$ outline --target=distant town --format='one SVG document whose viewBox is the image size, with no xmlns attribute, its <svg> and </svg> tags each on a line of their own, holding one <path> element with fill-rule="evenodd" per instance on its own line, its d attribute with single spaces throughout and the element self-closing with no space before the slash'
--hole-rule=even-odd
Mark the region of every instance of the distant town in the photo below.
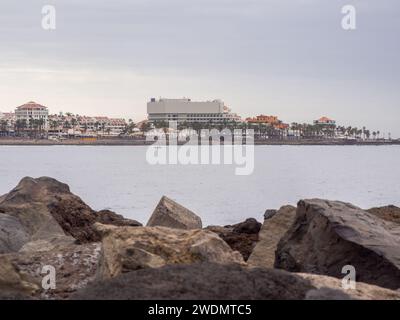
<svg viewBox="0 0 400 320">
<path fill-rule="evenodd" d="M 170 121 L 176 122 L 178 129 L 192 129 L 198 131 L 202 129 L 253 129 L 256 141 L 282 142 L 280 141 L 303 142 L 309 141 L 314 142 L 369 142 L 374 143 L 399 141 L 392 138 L 389 132 L 386 137 L 379 131 L 372 131 L 365 127 L 360 128 L 349 126 L 340 126 L 335 120 L 325 116 L 320 117 L 310 123 L 286 123 L 274 115 L 258 115 L 244 119 L 235 113 L 220 100 L 206 101 L 193 101 L 187 98 L 177 99 L 151 98 L 147 105 L 148 118 L 137 123 L 129 119 L 73 114 L 69 112 L 56 114 L 51 114 L 48 107 L 32 101 L 16 107 L 14 112 L 0 112 L 0 136 L 2 140 L 47 140 L 54 141 L 71 140 L 94 141 L 98 139 L 121 139 L 144 140 L 146 133 L 153 129 L 163 129 L 167 131 Z"/>
</svg>

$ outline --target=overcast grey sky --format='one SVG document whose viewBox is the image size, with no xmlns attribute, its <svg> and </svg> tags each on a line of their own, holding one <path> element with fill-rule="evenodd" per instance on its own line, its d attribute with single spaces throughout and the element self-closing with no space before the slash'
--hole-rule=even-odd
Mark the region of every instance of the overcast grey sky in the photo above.
<svg viewBox="0 0 400 320">
<path fill-rule="evenodd" d="M 391 131 L 393 136 L 400 136 L 400 54 L 400 2 L 396 0 L 192 0 L 84 0 L 0 0 L 0 111 L 8 111 L 25 102 L 34 100 L 49 107 L 51 112 L 68 111 L 81 114 L 118 116 L 140 120 L 146 116 L 146 102 L 151 97 L 190 97 L 195 100 L 220 98 L 236 112 L 245 117 L 262 113 L 277 115 L 286 122 L 307 122 L 324 115 L 334 118 L 342 125 L 366 126 L 372 130 Z M 357 30 L 347 32 L 341 28 L 341 7 L 346 4 L 355 5 L 357 12 Z M 54 5 L 57 11 L 57 30 L 47 32 L 41 28 L 42 6 L 47 4 Z"/>
</svg>

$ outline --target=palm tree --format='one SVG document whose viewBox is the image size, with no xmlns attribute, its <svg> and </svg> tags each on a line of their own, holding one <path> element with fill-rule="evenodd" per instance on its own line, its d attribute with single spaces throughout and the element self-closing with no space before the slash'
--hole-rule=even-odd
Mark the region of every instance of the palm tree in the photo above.
<svg viewBox="0 0 400 320">
<path fill-rule="evenodd" d="M 0 131 L 4 131 L 3 132 L 7 131 L 7 127 L 8 123 L 6 120 L 1 120 L 0 123 Z"/>
<path fill-rule="evenodd" d="M 25 130 L 27 127 L 27 122 L 24 120 L 19 119 L 19 120 L 16 121 L 14 125 L 15 129 L 15 130 L 18 134 L 19 135 L 21 130 Z"/>
</svg>

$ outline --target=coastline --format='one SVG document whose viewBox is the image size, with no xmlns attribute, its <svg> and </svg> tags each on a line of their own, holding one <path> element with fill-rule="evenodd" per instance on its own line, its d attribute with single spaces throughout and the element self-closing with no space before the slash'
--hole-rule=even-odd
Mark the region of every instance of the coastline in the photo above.
<svg viewBox="0 0 400 320">
<path fill-rule="evenodd" d="M 6 139 L 0 138 L 0 146 L 58 146 L 62 145 L 83 146 L 144 146 L 151 145 L 152 142 L 136 139 L 108 139 L 110 138 L 93 140 L 75 139 L 69 139 L 58 141 L 43 139 Z M 304 139 L 300 140 L 266 140 L 255 140 L 253 145 L 288 145 L 303 146 L 301 145 L 310 146 L 345 146 L 349 145 L 364 146 L 400 145 L 400 140 L 384 140 L 376 141 L 340 140 L 336 139 L 328 140 Z M 183 145 L 185 143 L 179 143 L 179 145 Z"/>
</svg>

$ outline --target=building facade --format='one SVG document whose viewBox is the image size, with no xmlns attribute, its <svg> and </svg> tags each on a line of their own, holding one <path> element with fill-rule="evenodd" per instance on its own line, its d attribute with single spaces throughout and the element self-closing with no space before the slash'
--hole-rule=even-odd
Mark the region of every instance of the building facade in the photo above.
<svg viewBox="0 0 400 320">
<path fill-rule="evenodd" d="M 49 112 L 47 107 L 43 106 L 32 101 L 27 103 L 16 108 L 15 112 L 16 120 L 19 121 L 25 121 L 28 127 L 32 127 L 35 121 L 40 124 L 41 128 L 48 129 L 48 116 Z"/>
<path fill-rule="evenodd" d="M 315 120 L 313 121 L 314 125 L 336 125 L 336 121 L 331 119 L 327 117 L 322 117 L 317 120 Z"/>
<path fill-rule="evenodd" d="M 123 133 L 127 126 L 125 119 L 119 118 L 110 118 L 103 116 L 94 116 L 94 117 L 69 114 L 67 115 L 59 114 L 61 115 L 49 115 L 49 131 L 53 134 L 78 135 L 87 136 L 117 136 Z"/>
<path fill-rule="evenodd" d="M 247 118 L 246 121 L 247 123 L 254 124 L 265 124 L 270 125 L 277 129 L 288 129 L 289 127 L 289 125 L 285 123 L 284 123 L 280 120 L 279 120 L 277 116 L 259 115 L 258 116 L 251 118 Z"/>
<path fill-rule="evenodd" d="M 161 98 L 157 100 L 153 97 L 147 104 L 148 121 L 152 122 L 163 121 L 167 122 L 170 121 L 176 121 L 179 123 L 211 123 L 234 122 L 240 122 L 241 120 L 237 114 L 232 113 L 230 109 L 220 100 L 206 101 L 190 101 L 192 100 L 187 98 L 179 99 L 169 99 Z"/>
</svg>

